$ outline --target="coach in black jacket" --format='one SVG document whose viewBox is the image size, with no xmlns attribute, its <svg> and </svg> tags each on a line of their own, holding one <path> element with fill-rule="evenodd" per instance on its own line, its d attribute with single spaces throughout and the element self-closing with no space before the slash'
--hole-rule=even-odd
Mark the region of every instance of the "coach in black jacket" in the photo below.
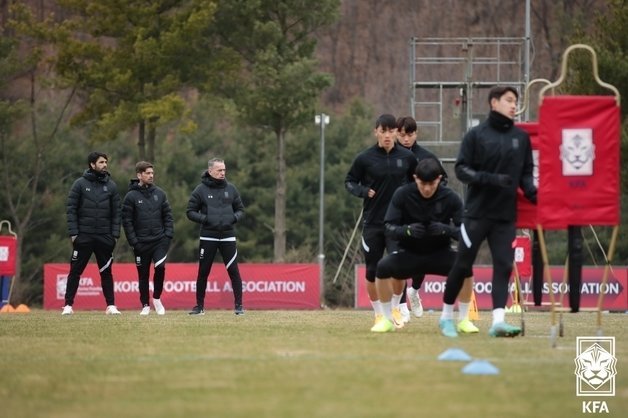
<svg viewBox="0 0 628 418">
<path fill-rule="evenodd" d="M 196 305 L 189 314 L 194 315 L 204 315 L 204 301 L 208 278 L 216 252 L 220 250 L 225 265 L 231 281 L 235 300 L 235 315 L 245 314 L 242 305 L 242 282 L 237 262 L 237 249 L 234 225 L 244 217 L 244 207 L 239 193 L 235 186 L 227 181 L 225 175 L 227 169 L 223 159 L 214 158 L 209 160 L 207 172 L 203 174 L 201 183 L 194 189 L 189 200 L 187 208 L 187 217 L 192 221 L 200 224 L 199 267 L 196 288 Z"/>
<path fill-rule="evenodd" d="M 171 208 L 165 192 L 160 188 L 154 185 L 154 165 L 145 161 L 141 161 L 136 164 L 136 178 L 130 181 L 129 190 L 124 199 L 122 209 L 122 222 L 129 245 L 133 248 L 138 274 L 140 298 L 142 305 L 141 315 L 148 315 L 150 311 L 149 298 L 149 281 L 151 260 L 154 264 L 154 274 L 153 305 L 157 314 L 162 316 L 166 312 L 161 300 L 165 275 L 165 264 L 169 247 L 174 234 L 174 224 Z"/>
<path fill-rule="evenodd" d="M 72 241 L 73 248 L 65 295 L 65 305 L 61 315 L 70 315 L 74 312 L 72 306 L 78 289 L 80 277 L 91 257 L 92 253 L 95 254 L 100 273 L 102 289 L 107 305 L 106 314 L 121 314 L 115 305 L 113 279 L 111 271 L 111 267 L 113 260 L 113 250 L 120 233 L 120 199 L 116 185 L 107 171 L 108 158 L 106 154 L 99 152 L 93 152 L 88 155 L 88 168 L 79 179 L 75 181 L 71 188 L 67 201 L 67 217 L 68 233 Z"/>
</svg>

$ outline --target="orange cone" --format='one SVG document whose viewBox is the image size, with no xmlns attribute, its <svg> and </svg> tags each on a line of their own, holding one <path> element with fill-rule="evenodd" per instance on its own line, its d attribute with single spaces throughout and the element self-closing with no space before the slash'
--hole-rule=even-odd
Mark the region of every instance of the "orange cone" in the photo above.
<svg viewBox="0 0 628 418">
<path fill-rule="evenodd" d="M 10 313 L 15 311 L 15 310 L 12 305 L 11 305 L 7 303 L 1 308 L 0 309 L 0 313 Z"/>
<path fill-rule="evenodd" d="M 28 313 L 30 312 L 30 308 L 26 305 L 24 304 L 20 304 L 15 308 L 14 312 L 19 313 Z"/>
<path fill-rule="evenodd" d="M 474 290 L 472 292 L 470 305 L 469 314 L 469 320 L 474 321 L 476 321 L 480 319 L 478 310 L 477 303 Z"/>
</svg>

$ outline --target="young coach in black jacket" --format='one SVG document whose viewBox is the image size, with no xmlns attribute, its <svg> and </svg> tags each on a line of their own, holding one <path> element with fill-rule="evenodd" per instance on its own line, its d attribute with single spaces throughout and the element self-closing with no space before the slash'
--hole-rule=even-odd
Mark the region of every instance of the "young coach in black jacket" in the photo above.
<svg viewBox="0 0 628 418">
<path fill-rule="evenodd" d="M 199 267 L 196 286 L 196 306 L 191 310 L 190 315 L 204 315 L 204 301 L 208 278 L 216 253 L 219 249 L 231 281 L 234 294 L 235 310 L 236 315 L 244 314 L 242 303 L 242 282 L 237 262 L 237 251 L 235 231 L 234 225 L 244 217 L 244 207 L 239 193 L 235 186 L 227 181 L 225 176 L 226 168 L 224 160 L 214 158 L 209 160 L 207 172 L 203 174 L 201 183 L 194 189 L 189 200 L 187 208 L 187 217 L 192 221 L 200 224 Z"/>
<path fill-rule="evenodd" d="M 108 158 L 106 154 L 99 152 L 93 152 L 88 155 L 88 168 L 79 179 L 74 182 L 69 193 L 67 201 L 67 219 L 68 233 L 71 239 L 73 248 L 65 295 L 65 305 L 61 315 L 70 315 L 74 313 L 72 307 L 79 285 L 80 277 L 88 263 L 91 255 L 95 254 L 100 273 L 102 290 L 107 304 L 106 314 L 121 314 L 115 305 L 113 276 L 111 270 L 113 259 L 113 250 L 120 233 L 120 197 L 115 183 L 107 172 Z"/>
<path fill-rule="evenodd" d="M 131 179 L 122 207 L 122 223 L 128 243 L 133 248 L 138 275 L 140 298 L 142 309 L 139 315 L 148 315 L 150 311 L 149 298 L 149 281 L 151 260 L 154 264 L 153 291 L 153 307 L 158 315 L 165 315 L 165 310 L 161 298 L 165 276 L 165 265 L 169 246 L 174 234 L 174 224 L 171 208 L 165 192 L 160 188 L 154 185 L 154 165 L 145 161 L 141 161 L 136 164 L 136 179 Z"/>
</svg>

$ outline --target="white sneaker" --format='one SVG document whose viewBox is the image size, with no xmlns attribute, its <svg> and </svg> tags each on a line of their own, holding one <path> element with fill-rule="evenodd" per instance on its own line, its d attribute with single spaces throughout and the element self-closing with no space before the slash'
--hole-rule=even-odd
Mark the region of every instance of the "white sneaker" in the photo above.
<svg viewBox="0 0 628 418">
<path fill-rule="evenodd" d="M 412 311 L 415 317 L 419 317 L 423 316 L 423 309 L 419 295 L 419 291 L 409 286 L 406 291 L 406 295 L 409 300 L 411 305 Z"/>
<path fill-rule="evenodd" d="M 71 315 L 73 314 L 73 310 L 72 306 L 68 305 L 67 305 L 63 307 L 62 315 Z"/>
<path fill-rule="evenodd" d="M 409 323 L 411 318 L 410 313 L 408 308 L 407 303 L 402 303 L 404 304 L 400 304 L 400 310 L 402 317 L 403 322 L 407 324 L 408 323 Z"/>
<path fill-rule="evenodd" d="M 153 299 L 153 305 L 155 310 L 158 315 L 164 315 L 165 313 L 165 309 L 163 305 L 160 300 L 161 299 Z"/>
<path fill-rule="evenodd" d="M 108 315 L 120 315 L 121 313 L 115 305 L 108 305 L 105 312 L 107 316 Z"/>
<path fill-rule="evenodd" d="M 150 311 L 150 307 L 149 305 L 145 305 L 142 309 L 140 313 L 140 315 L 145 316 L 149 315 Z"/>
</svg>

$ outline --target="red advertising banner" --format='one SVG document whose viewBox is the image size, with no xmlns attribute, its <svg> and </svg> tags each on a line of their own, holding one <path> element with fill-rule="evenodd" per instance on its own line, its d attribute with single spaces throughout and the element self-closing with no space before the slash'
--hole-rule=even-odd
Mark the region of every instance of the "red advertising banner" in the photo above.
<svg viewBox="0 0 628 418">
<path fill-rule="evenodd" d="M 517 192 L 517 219 L 516 224 L 517 228 L 536 228 L 538 223 L 537 220 L 537 206 L 533 204 L 525 198 L 522 190 L 518 187 Z M 539 124 L 536 122 L 527 122 L 525 123 L 518 123 L 515 125 L 528 133 L 530 138 L 534 165 L 533 175 L 534 177 L 534 183 L 538 188 L 539 182 Z"/>
<path fill-rule="evenodd" d="M 0 236 L 0 276 L 14 276 L 16 269 L 16 258 L 17 242 L 17 238 L 13 236 Z"/>
<path fill-rule="evenodd" d="M 538 198 L 538 222 L 547 229 L 564 229 L 570 225 L 618 225 L 620 221 L 619 193 L 620 110 L 614 96 L 555 96 L 545 98 L 540 106 L 539 149 L 539 172 L 540 176 Z"/>
<path fill-rule="evenodd" d="M 628 308 L 628 266 L 612 267 L 605 290 L 603 310 L 625 312 Z M 597 302 L 601 286 L 601 282 L 604 268 L 584 266 L 582 274 L 581 301 L 581 307 L 593 308 L 597 306 Z M 420 295 L 424 309 L 441 310 L 446 277 L 442 276 L 427 275 L 420 291 Z M 476 266 L 474 270 L 475 280 L 474 289 L 478 308 L 482 310 L 492 310 L 491 294 L 492 286 L 491 280 L 492 268 L 487 266 Z M 365 284 L 365 265 L 356 265 L 355 272 L 355 308 L 371 308 Z M 553 282 L 552 288 L 557 300 L 561 293 L 565 295 L 563 302 L 567 307 L 569 286 L 562 283 L 563 267 L 551 267 L 550 270 Z M 523 299 L 532 301 L 532 283 L 530 277 L 521 277 Z M 549 285 L 544 282 L 543 291 L 543 300 L 549 303 Z M 514 294 L 514 283 L 511 279 L 510 286 L 511 294 Z M 510 297 L 507 305 L 511 304 Z"/>
<path fill-rule="evenodd" d="M 245 309 L 320 309 L 319 268 L 318 264 L 252 264 L 242 263 L 239 267 L 243 283 L 243 302 Z M 166 309 L 191 309 L 195 304 L 196 279 L 198 266 L 196 263 L 169 263 L 167 267 L 163 293 L 161 298 Z M 131 263 L 114 263 L 112 269 L 116 304 L 119 309 L 141 309 L 136 266 Z M 234 302 L 230 279 L 223 264 L 215 263 L 208 279 L 205 301 L 205 309 L 233 309 Z M 89 263 L 81 278 L 74 305 L 75 310 L 104 309 L 105 305 L 97 264 Z M 44 264 L 44 309 L 61 309 L 64 305 L 64 298 L 69 264 Z M 152 277 L 150 287 L 152 296 Z"/>
</svg>

